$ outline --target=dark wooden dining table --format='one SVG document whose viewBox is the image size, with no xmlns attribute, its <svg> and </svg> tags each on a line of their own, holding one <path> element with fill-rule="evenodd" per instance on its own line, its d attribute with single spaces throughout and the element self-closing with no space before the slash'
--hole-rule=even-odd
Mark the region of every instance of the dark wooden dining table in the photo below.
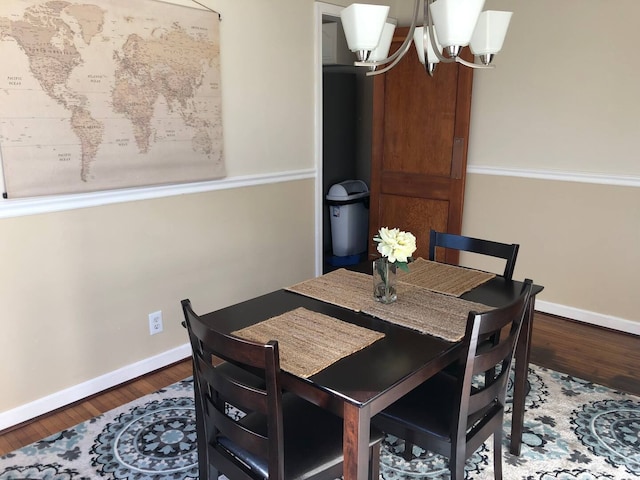
<svg viewBox="0 0 640 480">
<path fill-rule="evenodd" d="M 222 332 L 229 333 L 301 307 L 354 324 L 384 333 L 384 337 L 367 347 L 340 360 L 308 378 L 303 378 L 283 371 L 282 381 L 284 388 L 342 417 L 344 422 L 344 480 L 364 480 L 368 474 L 368 442 L 371 417 L 459 358 L 461 342 L 451 342 L 415 331 L 365 314 L 282 289 L 203 315 L 203 320 Z M 535 298 L 543 287 L 535 285 L 516 351 L 516 369 L 514 387 L 511 451 L 519 455 L 526 391 L 530 340 Z M 508 304 L 519 295 L 523 283 L 516 281 L 508 281 L 501 277 L 494 278 L 464 294 L 461 298 L 496 307 Z"/>
</svg>

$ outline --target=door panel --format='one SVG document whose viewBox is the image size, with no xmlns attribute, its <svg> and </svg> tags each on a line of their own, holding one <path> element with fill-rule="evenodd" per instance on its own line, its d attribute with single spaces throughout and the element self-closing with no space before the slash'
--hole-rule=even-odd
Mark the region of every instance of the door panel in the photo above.
<svg viewBox="0 0 640 480">
<path fill-rule="evenodd" d="M 447 201 L 441 201 L 408 196 L 382 194 L 381 201 L 385 204 L 385 208 L 381 211 L 380 221 L 382 226 L 396 226 L 397 219 L 401 218 L 403 223 L 401 229 L 412 232 L 416 237 L 417 249 L 413 256 L 428 258 L 429 227 L 440 230 L 447 228 L 449 206 Z"/>
<path fill-rule="evenodd" d="M 399 228 L 416 234 L 418 246 L 416 256 L 428 256 L 428 235 L 430 228 L 455 233 L 461 232 L 471 96 L 472 70 L 455 64 L 438 64 L 434 78 L 428 76 L 412 48 L 397 66 L 388 72 L 374 78 L 373 134 L 371 183 L 370 238 L 383 226 Z M 390 51 L 399 48 L 407 29 L 398 29 Z M 457 252 L 451 252 L 446 261 L 457 263 Z M 372 257 L 379 256 L 372 241 L 369 252 Z"/>
</svg>

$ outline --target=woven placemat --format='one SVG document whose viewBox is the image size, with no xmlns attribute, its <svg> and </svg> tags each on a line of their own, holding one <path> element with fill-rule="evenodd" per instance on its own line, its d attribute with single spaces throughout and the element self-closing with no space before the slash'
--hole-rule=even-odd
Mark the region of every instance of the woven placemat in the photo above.
<svg viewBox="0 0 640 480">
<path fill-rule="evenodd" d="M 458 298 L 453 296 L 440 294 L 421 287 L 408 284 L 398 284 L 398 300 L 390 304 L 384 304 L 377 302 L 371 297 L 362 308 L 362 312 L 377 317 L 377 318 L 453 342 L 459 341 L 464 337 L 468 315 L 470 311 L 484 312 L 490 310 L 492 307 Z"/>
<path fill-rule="evenodd" d="M 458 297 L 463 294 L 495 277 L 495 274 L 465 268 L 448 264 L 426 260 L 422 258 L 418 258 L 409 265 L 409 272 L 406 273 L 399 270 L 398 281 L 416 285 L 437 292 Z"/>
<path fill-rule="evenodd" d="M 271 340 L 278 340 L 281 369 L 300 377 L 307 378 L 339 360 L 364 348 L 384 337 L 384 333 L 371 330 L 339 320 L 301 307 L 232 333 L 242 338 L 264 344 Z"/>
<path fill-rule="evenodd" d="M 369 275 L 344 269 L 339 269 L 320 276 L 286 288 L 287 290 L 358 312 L 361 308 L 363 300 L 366 296 L 372 296 L 372 277 Z"/>
</svg>

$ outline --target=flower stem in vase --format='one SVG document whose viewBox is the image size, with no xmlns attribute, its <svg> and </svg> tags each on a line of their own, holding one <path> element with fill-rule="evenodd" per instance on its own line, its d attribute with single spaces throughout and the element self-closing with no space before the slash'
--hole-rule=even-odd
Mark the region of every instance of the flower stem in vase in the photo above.
<svg viewBox="0 0 640 480">
<path fill-rule="evenodd" d="M 389 262 L 387 258 L 380 258 L 373 261 L 373 276 L 374 296 L 375 300 L 384 303 L 391 303 L 397 300 L 396 285 L 396 264 Z"/>
</svg>

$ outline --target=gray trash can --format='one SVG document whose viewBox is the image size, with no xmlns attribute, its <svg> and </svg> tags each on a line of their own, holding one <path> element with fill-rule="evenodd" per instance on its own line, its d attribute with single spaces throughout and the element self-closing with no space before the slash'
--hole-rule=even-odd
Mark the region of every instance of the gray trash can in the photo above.
<svg viewBox="0 0 640 480">
<path fill-rule="evenodd" d="M 334 256 L 339 257 L 357 256 L 367 251 L 368 242 L 369 194 L 368 188 L 365 182 L 360 180 L 347 180 L 331 186 L 327 195 L 326 200 L 329 207 L 332 243 L 332 249 Z M 355 257 L 354 264 L 359 260 Z"/>
</svg>

